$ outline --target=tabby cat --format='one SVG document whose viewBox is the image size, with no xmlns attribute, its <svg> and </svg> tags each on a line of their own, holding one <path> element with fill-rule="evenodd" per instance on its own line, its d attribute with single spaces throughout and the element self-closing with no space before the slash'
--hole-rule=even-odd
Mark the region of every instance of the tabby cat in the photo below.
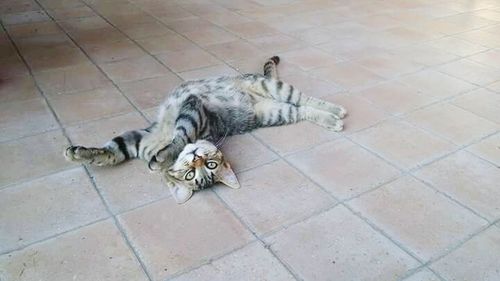
<svg viewBox="0 0 500 281">
<path fill-rule="evenodd" d="M 274 56 L 264 64 L 264 74 L 247 74 L 234 77 L 219 77 L 185 82 L 173 91 L 161 106 L 157 122 L 145 129 L 129 131 L 117 136 L 100 148 L 92 148 L 80 146 L 72 146 L 66 149 L 65 157 L 71 161 L 100 166 L 115 165 L 132 158 L 139 158 L 147 161 L 150 170 L 160 170 L 177 203 L 184 203 L 192 196 L 193 191 L 204 189 L 219 181 L 232 188 L 239 188 L 239 183 L 229 164 L 224 158 L 218 146 L 226 136 L 247 132 L 260 127 L 276 126 L 294 123 L 306 119 L 333 131 L 341 131 L 343 127 L 342 119 L 346 114 L 346 110 L 341 106 L 307 96 L 291 85 L 279 80 L 277 74 L 277 66 L 280 60 L 278 56 Z"/>
</svg>

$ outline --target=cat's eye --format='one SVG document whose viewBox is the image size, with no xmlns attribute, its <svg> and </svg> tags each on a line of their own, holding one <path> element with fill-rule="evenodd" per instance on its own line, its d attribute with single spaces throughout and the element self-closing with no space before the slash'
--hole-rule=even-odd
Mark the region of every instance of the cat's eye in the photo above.
<svg viewBox="0 0 500 281">
<path fill-rule="evenodd" d="M 206 167 L 210 169 L 214 169 L 217 168 L 218 164 L 215 162 L 211 161 L 206 163 Z"/>
<path fill-rule="evenodd" d="M 195 171 L 194 170 L 190 170 L 190 171 L 186 173 L 184 177 L 186 181 L 187 180 L 191 180 L 193 179 L 195 175 Z"/>
</svg>

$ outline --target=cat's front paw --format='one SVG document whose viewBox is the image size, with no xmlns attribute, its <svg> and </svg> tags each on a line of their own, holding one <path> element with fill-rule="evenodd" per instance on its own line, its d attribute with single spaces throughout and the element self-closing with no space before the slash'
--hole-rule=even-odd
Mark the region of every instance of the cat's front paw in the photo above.
<svg viewBox="0 0 500 281">
<path fill-rule="evenodd" d="M 86 149 L 85 147 L 79 146 L 69 146 L 64 152 L 64 158 L 65 156 L 66 160 L 76 162 L 82 160 L 82 151 Z"/>
</svg>

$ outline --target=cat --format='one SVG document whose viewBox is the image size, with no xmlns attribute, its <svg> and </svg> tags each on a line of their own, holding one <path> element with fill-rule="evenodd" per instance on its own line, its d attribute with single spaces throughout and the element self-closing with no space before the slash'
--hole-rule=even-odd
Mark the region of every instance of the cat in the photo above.
<svg viewBox="0 0 500 281">
<path fill-rule="evenodd" d="M 233 77 L 226 76 L 185 82 L 172 91 L 160 108 L 158 119 L 149 128 L 129 131 L 117 136 L 100 148 L 77 146 L 68 147 L 65 151 L 65 157 L 70 161 L 101 166 L 115 165 L 132 158 L 139 158 L 145 160 L 151 170 L 161 172 L 176 202 L 184 203 L 193 195 L 193 191 L 204 189 L 218 182 L 222 183 L 232 188 L 239 188 L 240 185 L 230 165 L 225 159 L 218 147 L 226 136 L 245 133 L 260 127 L 277 126 L 294 123 L 303 120 L 307 120 L 333 131 L 340 131 L 344 128 L 342 120 L 347 112 L 344 107 L 305 95 L 293 86 L 278 79 L 277 65 L 281 62 L 279 56 L 273 56 L 263 65 L 264 74 L 246 74 Z"/>
</svg>

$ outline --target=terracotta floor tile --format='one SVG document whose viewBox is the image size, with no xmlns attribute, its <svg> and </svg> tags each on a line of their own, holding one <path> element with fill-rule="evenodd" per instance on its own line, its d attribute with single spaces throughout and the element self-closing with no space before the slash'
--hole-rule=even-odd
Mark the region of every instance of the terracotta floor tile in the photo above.
<svg viewBox="0 0 500 281">
<path fill-rule="evenodd" d="M 17 76 L 10 78 L 3 79 L 0 83 L 0 103 L 8 102 L 13 101 L 18 101 L 31 99 L 39 97 L 39 93 L 35 85 L 34 80 L 31 76 Z"/>
<path fill-rule="evenodd" d="M 448 142 L 432 135 L 422 130 L 416 128 L 404 122 L 398 121 L 388 121 L 353 135 L 354 140 L 369 148 L 383 157 L 394 163 L 400 167 L 406 169 L 410 169 L 436 158 L 452 150 L 456 147 Z"/>
<path fill-rule="evenodd" d="M 314 77 L 306 72 L 298 70 L 290 73 L 291 71 L 283 68 L 290 68 L 286 65 L 282 67 L 280 65 L 278 68 L 278 74 L 281 80 L 285 81 L 290 84 L 299 89 L 306 95 L 315 97 L 320 98 L 328 96 L 332 96 L 345 91 L 339 86 L 333 83 Z"/>
<path fill-rule="evenodd" d="M 199 265 L 214 257 L 230 251 L 247 243 L 251 240 L 252 236 L 211 191 L 207 190 L 195 194 L 185 205 L 177 205 L 173 199 L 166 199 L 135 210 L 119 216 L 119 220 L 124 226 L 129 238 L 143 260 L 155 280 L 163 279 L 191 267 Z"/>
<path fill-rule="evenodd" d="M 175 31 L 182 34 L 183 33 L 194 31 L 196 30 L 205 28 L 211 26 L 216 26 L 204 19 L 197 17 L 193 17 L 182 19 L 172 19 L 169 17 L 162 19 L 162 22 L 164 22 L 166 26 Z"/>
<path fill-rule="evenodd" d="M 262 235 L 271 231 L 277 230 L 295 221 L 297 221 L 310 215 L 317 211 L 333 205 L 335 203 L 328 194 L 323 191 L 313 183 L 283 161 L 278 161 L 257 168 L 249 171 L 238 174 L 238 179 L 241 185 L 241 189 L 236 190 L 228 188 L 224 186 L 217 187 L 216 191 L 222 198 L 258 235 Z"/>
<path fill-rule="evenodd" d="M 17 138 L 36 134 L 58 128 L 58 125 L 49 108 L 44 100 L 40 98 L 28 100 L 3 103 L 0 104 L 0 141 L 4 141 Z"/>
<path fill-rule="evenodd" d="M 357 145 L 347 140 L 343 139 L 316 146 L 315 148 L 294 154 L 287 157 L 295 166 L 337 197 L 341 199 L 346 199 L 377 186 L 398 176 L 400 172 L 396 169 Z M 328 160 L 328 165 L 324 165 L 324 160 Z"/>
<path fill-rule="evenodd" d="M 382 229 L 391 237 L 406 247 L 424 261 L 439 255 L 486 224 L 486 222 L 455 203 L 416 180 L 410 177 L 404 177 L 353 200 L 347 203 L 362 215 Z"/>
<path fill-rule="evenodd" d="M 439 98 L 443 98 L 448 97 L 471 90 L 475 88 L 475 86 L 471 84 L 443 73 L 438 72 L 434 70 L 425 70 L 420 72 L 402 77 L 397 80 L 401 82 L 416 89 L 420 90 L 424 94 L 428 96 Z"/>
<path fill-rule="evenodd" d="M 210 45 L 206 49 L 217 57 L 225 61 L 231 61 L 251 58 L 252 57 L 258 57 L 262 51 L 257 48 L 242 40 L 238 40 L 236 41 L 219 44 Z"/>
<path fill-rule="evenodd" d="M 182 80 L 173 74 L 169 74 L 164 76 L 136 81 L 120 83 L 118 86 L 121 90 L 138 108 L 143 109 L 153 107 L 161 104 L 172 90 L 181 84 Z"/>
<path fill-rule="evenodd" d="M 144 51 L 134 43 L 128 39 L 112 42 L 107 42 L 105 41 L 101 43 L 91 44 L 85 44 L 82 46 L 86 52 L 92 59 L 95 63 L 102 63 L 122 60 L 127 59 L 140 57 L 146 55 Z"/>
<path fill-rule="evenodd" d="M 340 59 L 327 53 L 317 49 L 309 48 L 305 48 L 287 52 L 281 55 L 281 59 L 299 67 L 301 69 L 307 71 L 315 68 L 322 67 L 339 62 Z"/>
<path fill-rule="evenodd" d="M 179 72 L 197 69 L 218 64 L 222 63 L 216 58 L 207 52 L 200 48 L 192 48 L 192 49 L 170 52 L 166 52 L 157 56 L 158 59 L 162 61 L 165 65 L 174 71 Z"/>
<path fill-rule="evenodd" d="M 62 124 L 68 125 L 80 122 L 98 119 L 104 117 L 132 111 L 133 107 L 128 102 L 114 87 L 108 87 L 87 91 L 85 91 L 69 95 L 64 95 L 52 98 L 50 102 Z"/>
<path fill-rule="evenodd" d="M 468 56 L 488 50 L 484 47 L 470 42 L 462 39 L 451 37 L 444 37 L 444 38 L 429 42 L 428 45 L 450 53 L 460 56 Z"/>
<path fill-rule="evenodd" d="M 389 54 L 383 55 L 373 55 L 360 58 L 356 60 L 356 63 L 376 74 L 380 76 L 389 79 L 401 75 L 416 72 L 424 67 L 423 65 L 413 62 L 407 58 L 395 55 Z"/>
<path fill-rule="evenodd" d="M 10 279 L 19 279 L 20 272 L 22 280 L 35 280 L 39 279 L 46 280 L 69 280 L 75 277 L 85 280 L 101 280 L 105 281 L 118 280 L 134 280 L 143 281 L 148 280 L 135 257 L 128 247 L 125 241 L 118 230 L 110 220 L 97 223 L 67 234 L 7 255 L 0 256 L 0 265 L 3 269 L 3 277 Z"/>
<path fill-rule="evenodd" d="M 408 278 L 406 279 L 403 280 L 405 281 L 440 281 L 439 277 L 438 277 L 428 269 L 424 269 L 412 275 Z"/>
<path fill-rule="evenodd" d="M 196 45 L 190 41 L 181 36 L 177 34 L 167 34 L 165 35 L 142 38 L 135 41 L 144 48 L 150 53 L 154 55 L 163 53 L 179 51 L 191 49 L 197 49 Z"/>
<path fill-rule="evenodd" d="M 184 72 L 180 72 L 179 75 L 181 77 L 185 80 L 190 80 L 203 79 L 208 77 L 227 76 L 237 76 L 241 73 L 238 73 L 237 71 L 230 67 L 226 65 L 213 65 L 215 66 L 211 66 L 193 70 Z"/>
<path fill-rule="evenodd" d="M 500 134 L 496 134 L 468 147 L 467 150 L 497 165 L 500 166 Z"/>
<path fill-rule="evenodd" d="M 76 168 L 22 184 L 12 186 L 6 189 L 0 190 L 1 211 L 0 216 L 3 226 L 0 232 L 0 253 L 27 245 L 34 242 L 94 221 L 106 217 L 107 213 L 85 172 L 82 168 Z"/>
<path fill-rule="evenodd" d="M 500 247 L 500 229 L 491 226 L 490 228 L 468 241 L 458 249 L 430 266 L 441 275 L 449 280 L 477 280 L 492 281 L 500 278 L 500 272 L 498 271 L 500 258 L 499 259 Z"/>
<path fill-rule="evenodd" d="M 195 43 L 201 46 L 204 46 L 213 44 L 217 44 L 227 42 L 234 41 L 238 39 L 238 37 L 223 29 L 218 27 L 212 26 L 214 27 L 208 27 L 197 30 L 195 30 L 184 33 L 184 35 Z"/>
<path fill-rule="evenodd" d="M 29 57 L 25 57 L 28 64 L 34 72 L 52 70 L 59 68 L 74 66 L 81 64 L 88 63 L 88 58 L 79 50 L 75 48 L 69 47 L 63 46 L 65 47 L 58 47 L 46 52 L 43 54 L 37 54 Z M 57 56 L 58 59 L 54 60 L 54 56 Z"/>
<path fill-rule="evenodd" d="M 341 134 L 327 130 L 317 125 L 305 121 L 299 123 L 285 126 L 265 128 L 258 129 L 253 134 L 268 145 L 275 151 L 280 154 L 283 155 L 306 149 L 339 137 Z"/>
<path fill-rule="evenodd" d="M 222 150 L 226 160 L 230 163 L 232 168 L 236 173 L 240 171 L 250 169 L 279 158 L 274 153 L 263 145 L 252 136 L 248 134 L 244 135 L 239 135 L 228 137 L 223 140 L 220 140 L 222 144 Z"/>
<path fill-rule="evenodd" d="M 334 37 L 333 31 L 331 31 L 325 28 L 324 28 L 315 27 L 304 30 L 300 30 L 291 33 L 291 36 L 295 37 L 312 45 L 315 45 L 329 42 L 335 40 L 335 35 Z"/>
<path fill-rule="evenodd" d="M 404 275 L 406 271 L 416 266 L 417 262 L 385 238 L 371 228 L 367 224 L 343 207 L 340 206 L 293 226 L 266 239 L 271 244 L 271 248 L 276 254 L 281 259 L 298 274 L 300 278 L 308 280 L 330 280 L 330 276 L 335 276 L 336 280 L 387 280 L 396 279 Z"/>
<path fill-rule="evenodd" d="M 4 159 L 9 159 L 9 162 L 2 162 L 0 166 L 2 173 L 0 173 L 0 186 L 4 186 L 13 183 L 28 179 L 37 177 L 61 170 L 68 167 L 74 166 L 74 164 L 69 163 L 63 158 L 62 154 L 68 143 L 60 131 L 54 131 L 12 141 L 0 143 L 0 153 Z M 33 157 L 34 154 L 38 157 Z"/>
<path fill-rule="evenodd" d="M 386 83 L 380 84 L 358 92 L 356 94 L 363 98 L 368 100 L 391 114 L 402 114 L 413 110 L 435 101 L 435 99 L 423 94 L 417 90 L 396 81 L 392 81 Z"/>
<path fill-rule="evenodd" d="M 500 207 L 497 203 L 500 198 L 500 192 L 497 187 L 500 176 L 499 169 L 492 164 L 478 158 L 467 152 L 458 152 L 421 169 L 415 174 L 419 177 L 430 183 L 438 189 L 442 191 L 476 211 L 489 219 L 496 219 L 500 217 Z"/>
<path fill-rule="evenodd" d="M 188 273 L 172 279 L 176 281 L 182 281 L 197 280 L 202 281 L 221 280 L 271 280 L 282 281 L 293 280 L 293 277 L 278 260 L 261 245 L 258 243 L 253 243 L 242 249 L 220 259 L 203 266 Z"/>
<path fill-rule="evenodd" d="M 448 74 L 459 78 L 474 84 L 483 85 L 491 83 L 500 80 L 500 70 L 495 68 L 489 67 L 485 65 L 474 62 L 466 59 L 461 60 L 457 61 L 446 64 L 437 69 Z"/>
<path fill-rule="evenodd" d="M 35 73 L 35 79 L 40 87 L 47 96 L 55 96 L 81 91 L 90 90 L 111 85 L 111 83 L 98 68 L 91 64 L 81 64 L 76 66 Z"/>
<path fill-rule="evenodd" d="M 500 125 L 494 123 L 453 105 L 446 103 L 441 103 L 414 112 L 408 115 L 405 119 L 414 124 L 446 139 L 458 145 L 464 145 L 494 132 L 500 128 Z"/>
<path fill-rule="evenodd" d="M 120 30 L 123 32 L 133 40 L 150 37 L 166 35 L 170 34 L 174 34 L 172 31 L 161 23 L 156 21 L 140 23 L 135 23 L 128 25 L 120 26 Z"/>
<path fill-rule="evenodd" d="M 288 36 L 279 34 L 263 36 L 256 38 L 250 39 L 249 42 L 250 42 L 259 48 L 265 50 L 269 53 L 274 53 L 276 54 L 280 52 L 284 52 L 304 47 L 304 43 L 298 40 Z"/>
<path fill-rule="evenodd" d="M 311 71 L 314 76 L 331 81 L 345 88 L 345 89 L 352 90 L 362 88 L 374 84 L 383 80 L 383 78 L 375 73 L 365 69 L 359 65 L 351 62 L 347 62 L 343 63 L 340 63 L 323 67 L 317 68 Z"/>
<path fill-rule="evenodd" d="M 126 82 L 151 78 L 157 77 L 165 75 L 169 73 L 166 68 L 151 57 L 146 56 L 144 57 L 134 58 L 103 64 L 101 66 L 102 68 L 112 80 L 116 83 Z"/>
<path fill-rule="evenodd" d="M 248 22 L 244 23 L 231 24 L 227 25 L 224 28 L 232 32 L 238 36 L 245 39 L 249 39 L 276 34 L 278 31 L 263 23 L 257 22 Z"/>
</svg>

